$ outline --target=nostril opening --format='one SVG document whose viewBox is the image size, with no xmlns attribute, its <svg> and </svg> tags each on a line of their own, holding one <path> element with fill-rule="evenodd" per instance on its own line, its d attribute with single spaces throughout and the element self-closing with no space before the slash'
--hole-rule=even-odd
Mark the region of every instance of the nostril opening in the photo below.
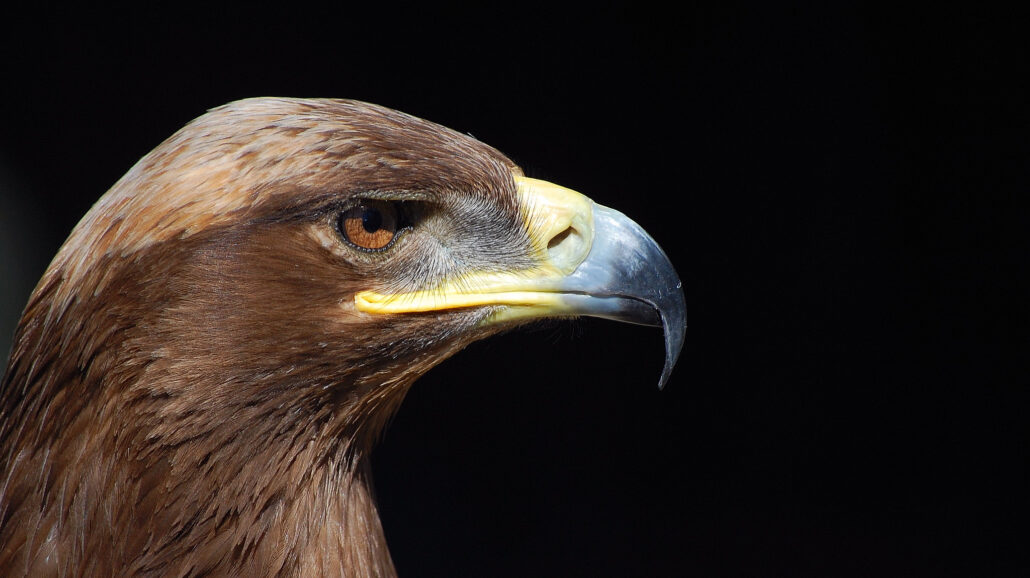
<svg viewBox="0 0 1030 578">
<path fill-rule="evenodd" d="M 584 240 L 581 233 L 574 226 L 570 226 L 565 229 L 550 239 L 547 246 L 547 251 L 551 263 L 567 273 L 572 271 L 577 266 L 584 256 Z"/>
<path fill-rule="evenodd" d="M 549 252 L 551 251 L 561 244 L 565 239 L 571 235 L 574 231 L 573 227 L 570 226 L 558 234 L 553 237 L 549 242 L 547 247 Z"/>
</svg>

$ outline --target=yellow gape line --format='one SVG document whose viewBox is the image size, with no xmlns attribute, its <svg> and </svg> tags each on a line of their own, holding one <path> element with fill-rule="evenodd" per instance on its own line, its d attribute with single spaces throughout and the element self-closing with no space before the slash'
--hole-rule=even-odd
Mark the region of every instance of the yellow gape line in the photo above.
<svg viewBox="0 0 1030 578">
<path fill-rule="evenodd" d="M 533 268 L 506 273 L 488 272 L 467 274 L 447 281 L 431 290 L 394 294 L 382 294 L 364 290 L 355 295 L 356 309 L 369 313 L 398 313 L 421 312 L 486 305 L 504 305 L 519 309 L 530 308 L 524 313 L 538 314 L 542 312 L 560 314 L 564 308 L 559 286 L 562 279 L 574 270 L 589 254 L 594 235 L 593 201 L 578 192 L 541 180 L 514 176 L 525 226 L 538 264 Z"/>
</svg>

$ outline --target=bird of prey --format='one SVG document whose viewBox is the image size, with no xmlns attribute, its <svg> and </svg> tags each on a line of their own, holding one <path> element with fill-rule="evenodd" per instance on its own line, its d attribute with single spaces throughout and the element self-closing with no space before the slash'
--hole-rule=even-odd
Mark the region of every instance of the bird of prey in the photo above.
<svg viewBox="0 0 1030 578">
<path fill-rule="evenodd" d="M 634 221 L 569 189 L 528 177 L 501 153 L 467 135 L 380 106 L 348 100 L 260 98 L 229 103 L 195 119 L 140 160 L 93 207 L 72 232 L 35 288 L 22 316 L 0 392 L 0 572 L 5 576 L 386 576 L 395 574 L 374 503 L 367 455 L 415 379 L 475 340 L 539 319 L 587 315 L 665 327 L 666 345 L 665 383 L 681 347 L 686 323 L 681 283 L 660 247 Z"/>
</svg>

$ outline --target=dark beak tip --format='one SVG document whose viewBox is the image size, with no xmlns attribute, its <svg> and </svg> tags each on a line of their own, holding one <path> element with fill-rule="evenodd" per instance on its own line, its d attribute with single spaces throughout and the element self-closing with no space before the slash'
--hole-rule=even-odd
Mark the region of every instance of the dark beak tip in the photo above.
<svg viewBox="0 0 1030 578">
<path fill-rule="evenodd" d="M 666 351 L 664 367 L 658 385 L 659 390 L 663 390 L 669 379 L 673 369 L 677 362 L 685 341 L 685 333 L 687 325 L 685 301 L 682 291 L 682 283 L 678 283 L 676 289 L 672 294 L 663 307 L 656 307 L 661 317 Z"/>
</svg>

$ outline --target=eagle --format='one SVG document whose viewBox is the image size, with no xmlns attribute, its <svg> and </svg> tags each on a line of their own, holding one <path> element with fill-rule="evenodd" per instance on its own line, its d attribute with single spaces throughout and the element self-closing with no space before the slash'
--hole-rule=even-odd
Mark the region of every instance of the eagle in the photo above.
<svg viewBox="0 0 1030 578">
<path fill-rule="evenodd" d="M 658 385 L 666 383 L 684 341 L 686 311 L 680 281 L 662 248 L 633 220 L 570 189 L 526 176 L 509 158 L 472 137 L 394 110 L 356 100 L 252 98 L 217 107 L 189 123 L 136 163 L 83 217 L 46 270 L 24 308 L 0 391 L 0 567 L 6 576 L 395 576 L 375 505 L 368 458 L 376 441 L 417 377 L 475 341 L 540 319 L 593 316 L 665 328 L 666 361 Z"/>
</svg>

